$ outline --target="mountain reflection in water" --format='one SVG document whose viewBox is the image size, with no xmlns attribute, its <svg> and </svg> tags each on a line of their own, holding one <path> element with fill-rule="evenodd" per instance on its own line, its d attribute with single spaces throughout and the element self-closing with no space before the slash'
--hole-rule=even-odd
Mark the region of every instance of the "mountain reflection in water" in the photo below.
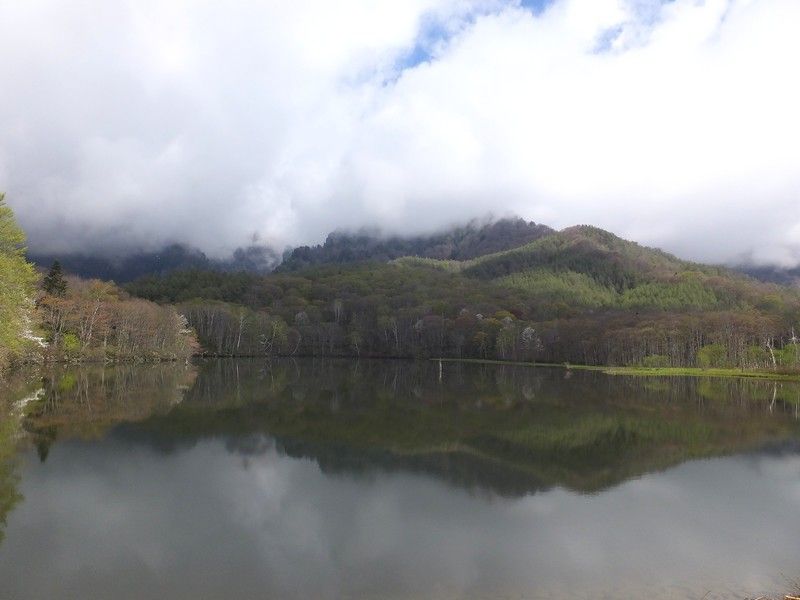
<svg viewBox="0 0 800 600">
<path fill-rule="evenodd" d="M 0 428 L 0 537 L 7 520 L 7 540 L 0 545 L 0 597 L 40 597 L 63 591 L 55 577 L 64 576 L 80 597 L 101 597 L 134 576 L 144 596 L 250 597 L 258 588 L 265 597 L 496 597 L 506 594 L 529 597 L 579 596 L 584 584 L 595 593 L 627 594 L 640 587 L 654 597 L 690 597 L 704 586 L 724 598 L 778 587 L 780 575 L 800 572 L 800 546 L 781 550 L 781 541 L 800 527 L 786 525 L 800 508 L 799 385 L 742 379 L 612 377 L 597 373 L 517 366 L 446 363 L 441 370 L 434 362 L 297 359 L 276 361 L 212 360 L 193 366 L 168 364 L 112 367 L 55 368 L 10 384 L 0 393 L 6 416 Z M 85 571 L 98 558 L 87 545 L 105 542 L 106 533 L 84 520 L 93 514 L 123 537 L 99 573 Z M 219 551 L 193 546 L 213 539 L 230 553 L 235 581 L 208 567 Z M 27 592 L 6 576 L 24 560 L 42 585 Z M 722 557 L 731 556 L 730 544 L 753 545 L 750 569 L 738 570 Z M 162 567 L 187 570 L 191 564 L 211 588 L 200 588 L 175 580 Z M 58 543 L 80 545 L 72 563 L 57 553 Z M 457 539 L 471 548 L 469 558 L 450 548 Z M 772 551 L 752 542 L 767 535 Z M 307 565 L 307 571 L 287 567 L 291 559 Z M 129 534 L 136 561 L 125 550 Z M 696 548 L 679 546 L 681 535 Z M 428 555 L 434 548 L 454 556 Z M 147 515 L 163 522 L 141 523 Z M 171 552 L 192 554 L 185 561 Z M 783 564 L 767 562 L 774 553 Z M 541 540 L 520 537 L 525 531 Z"/>
</svg>

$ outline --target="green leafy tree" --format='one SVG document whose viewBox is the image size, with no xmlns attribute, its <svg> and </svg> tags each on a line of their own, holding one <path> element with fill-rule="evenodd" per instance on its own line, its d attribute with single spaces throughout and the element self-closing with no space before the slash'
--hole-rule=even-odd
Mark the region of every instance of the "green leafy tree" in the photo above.
<svg viewBox="0 0 800 600">
<path fill-rule="evenodd" d="M 709 344 L 699 349 L 697 358 L 699 365 L 703 368 L 711 368 L 727 366 L 726 359 L 726 352 L 725 347 L 721 344 L 716 343 L 712 344 Z"/>
<path fill-rule="evenodd" d="M 24 258 L 24 233 L 15 220 L 12 210 L 5 202 L 4 194 L 0 194 L 0 368 L 6 365 L 11 355 L 20 349 L 23 341 L 23 333 L 28 325 L 29 311 L 32 302 L 35 273 L 32 266 Z"/>
</svg>

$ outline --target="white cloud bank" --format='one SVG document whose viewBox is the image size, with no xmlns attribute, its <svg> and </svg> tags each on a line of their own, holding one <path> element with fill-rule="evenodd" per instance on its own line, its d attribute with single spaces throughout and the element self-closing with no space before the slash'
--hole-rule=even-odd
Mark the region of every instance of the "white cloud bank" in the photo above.
<svg viewBox="0 0 800 600">
<path fill-rule="evenodd" d="M 184 241 L 217 253 L 241 244 L 254 234 L 275 245 L 318 242 L 330 229 L 376 225 L 397 233 L 429 230 L 480 215 L 513 213 L 557 227 L 590 222 L 647 244 L 660 245 L 685 257 L 712 261 L 753 260 L 790 265 L 800 263 L 800 3 L 796 0 L 553 0 L 543 11 L 531 11 L 511 0 L 308 0 L 295 2 L 123 0 L 0 0 L 0 183 L 37 248 L 55 251 Z"/>
</svg>

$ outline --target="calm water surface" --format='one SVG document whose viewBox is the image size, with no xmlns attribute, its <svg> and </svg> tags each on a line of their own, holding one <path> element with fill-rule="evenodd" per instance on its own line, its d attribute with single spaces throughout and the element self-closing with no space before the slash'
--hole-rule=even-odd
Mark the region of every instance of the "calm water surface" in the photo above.
<svg viewBox="0 0 800 600">
<path fill-rule="evenodd" d="M 796 385 L 734 380 L 624 378 L 554 369 L 468 364 L 443 364 L 390 361 L 308 361 L 210 361 L 197 366 L 170 365 L 52 370 L 13 381 L 0 392 L 0 598 L 249 598 L 741 598 L 789 592 L 800 575 L 800 390 Z"/>
</svg>

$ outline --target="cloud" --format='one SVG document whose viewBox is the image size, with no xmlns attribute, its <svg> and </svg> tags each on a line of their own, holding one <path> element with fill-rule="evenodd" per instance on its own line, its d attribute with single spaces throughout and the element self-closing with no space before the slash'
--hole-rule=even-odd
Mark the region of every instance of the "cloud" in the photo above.
<svg viewBox="0 0 800 600">
<path fill-rule="evenodd" d="M 795 573 L 800 524 L 795 518 L 800 489 L 797 455 L 736 456 L 690 462 L 663 472 L 643 476 L 596 495 L 582 495 L 556 489 L 516 499 L 483 496 L 447 486 L 445 482 L 420 474 L 380 472 L 365 458 L 358 475 L 325 473 L 313 460 L 291 458 L 269 447 L 246 460 L 228 451 L 222 438 L 177 446 L 167 455 L 111 437 L 89 443 L 59 443 L 44 464 L 26 464 L 22 483 L 25 499 L 10 516 L 5 548 L 15 549 L 0 555 L 0 590 L 12 598 L 60 598 L 68 588 L 76 597 L 153 598 L 161 597 L 292 598 L 382 597 L 388 589 L 397 597 L 555 597 L 586 598 L 701 597 L 709 588 L 732 597 L 752 596 L 787 586 L 781 573 Z"/>
<path fill-rule="evenodd" d="M 800 151 L 800 80 L 793 76 L 800 50 L 800 5 L 794 0 L 554 0 L 550 3 L 485 0 L 238 2 L 131 1 L 58 3 L 53 0 L 34 0 L 0 7 L 0 75 L 7 91 L 0 98 L 0 181 L 36 247 L 51 251 L 146 246 L 181 240 L 218 254 L 245 242 L 254 234 L 275 245 L 317 242 L 331 229 L 378 225 L 388 231 L 406 233 L 431 230 L 480 215 L 514 213 L 558 227 L 588 222 L 693 259 L 800 263 Z"/>
</svg>

